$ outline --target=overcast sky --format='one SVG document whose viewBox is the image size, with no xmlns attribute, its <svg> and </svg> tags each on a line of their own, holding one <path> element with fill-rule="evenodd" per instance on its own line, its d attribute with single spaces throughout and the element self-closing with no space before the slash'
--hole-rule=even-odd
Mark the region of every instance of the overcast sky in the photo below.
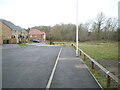
<svg viewBox="0 0 120 90">
<path fill-rule="evenodd" d="M 5 19 L 12 22 L 16 25 L 23 27 L 21 28 L 26 28 L 34 26 L 45 25 L 53 25 L 63 23 L 68 24 L 66 23 L 71 23 L 75 24 L 76 22 L 76 0 L 0 0 L 0 17 L 1 19 Z M 118 18 L 118 1 L 120 1 L 120 0 L 77 0 L 80 2 L 78 3 L 79 7 L 78 9 L 79 15 L 79 23 L 83 23 L 87 22 L 87 21 L 95 18 L 99 12 L 103 12 L 107 17 L 114 17 Z"/>
</svg>

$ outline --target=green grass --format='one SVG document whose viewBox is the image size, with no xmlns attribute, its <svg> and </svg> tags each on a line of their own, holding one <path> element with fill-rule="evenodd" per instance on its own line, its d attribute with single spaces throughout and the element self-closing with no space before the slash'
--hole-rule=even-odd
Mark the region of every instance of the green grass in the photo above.
<svg viewBox="0 0 120 90">
<path fill-rule="evenodd" d="M 118 60 L 118 43 L 116 42 L 102 43 L 104 42 L 86 42 L 82 43 L 79 43 L 79 48 L 81 49 L 87 54 L 91 57 L 97 60 Z"/>
<path fill-rule="evenodd" d="M 36 46 L 34 45 L 29 45 L 25 43 L 21 43 L 23 44 L 17 44 L 20 46 Z"/>
<path fill-rule="evenodd" d="M 89 70 L 95 77 L 99 83 L 102 87 L 103 88 L 107 88 L 106 85 L 106 78 L 104 78 L 100 75 L 99 75 L 98 71 L 97 73 L 94 69 L 89 68 Z M 117 86 L 111 84 L 109 88 L 117 88 Z M 88 65 L 88 62 L 86 61 L 83 62 L 87 65 Z"/>
<path fill-rule="evenodd" d="M 106 88 L 106 79 L 105 79 L 96 72 L 95 70 L 89 69 L 95 77 L 102 87 L 102 88 Z"/>
<path fill-rule="evenodd" d="M 103 88 L 107 88 L 106 85 L 106 78 L 103 78 L 103 77 L 98 74 L 100 73 L 98 73 L 94 70 L 89 68 L 89 69 L 95 77 L 102 87 Z M 108 88 L 117 88 L 117 86 L 113 85 L 112 85 Z"/>
<path fill-rule="evenodd" d="M 118 56 L 118 42 L 114 42 L 110 41 L 111 42 L 105 41 L 90 41 L 92 42 L 88 41 L 90 42 L 80 42 L 79 45 L 80 50 L 81 49 L 87 54 L 94 59 L 99 60 L 118 60 L 118 58 L 120 59 L 120 57 L 119 58 Z M 66 46 L 70 46 L 71 43 L 74 43 L 75 45 L 75 42 L 70 42 L 72 41 L 68 42 L 62 41 L 64 42 L 61 42 L 66 44 Z"/>
</svg>

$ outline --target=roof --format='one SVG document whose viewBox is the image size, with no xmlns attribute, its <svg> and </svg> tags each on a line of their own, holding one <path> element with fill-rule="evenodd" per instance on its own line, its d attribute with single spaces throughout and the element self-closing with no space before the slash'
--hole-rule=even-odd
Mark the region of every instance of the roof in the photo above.
<svg viewBox="0 0 120 90">
<path fill-rule="evenodd" d="M 26 32 L 26 33 L 28 32 L 24 29 L 22 29 L 22 32 Z"/>
<path fill-rule="evenodd" d="M 29 34 L 33 34 L 31 35 L 36 34 L 45 34 L 45 32 L 41 32 L 40 30 L 36 29 L 31 29 L 29 32 Z"/>
<path fill-rule="evenodd" d="M 0 18 L 0 22 L 4 24 L 12 30 L 12 28 L 8 26 L 8 25 L 3 22 L 2 21 Z"/>
<path fill-rule="evenodd" d="M 0 19 L 0 23 L 1 22 L 5 24 L 13 30 L 21 30 L 23 29 L 19 26 L 14 25 L 12 22 L 2 19 Z"/>
</svg>

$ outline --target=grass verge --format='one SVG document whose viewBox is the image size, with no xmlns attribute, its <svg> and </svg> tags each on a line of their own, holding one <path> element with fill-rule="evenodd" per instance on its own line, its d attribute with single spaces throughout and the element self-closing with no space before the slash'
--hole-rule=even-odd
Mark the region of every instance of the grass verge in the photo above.
<svg viewBox="0 0 120 90">
<path fill-rule="evenodd" d="M 20 46 L 36 46 L 34 45 L 29 45 L 25 43 L 21 43 L 23 44 L 17 44 Z"/>
</svg>

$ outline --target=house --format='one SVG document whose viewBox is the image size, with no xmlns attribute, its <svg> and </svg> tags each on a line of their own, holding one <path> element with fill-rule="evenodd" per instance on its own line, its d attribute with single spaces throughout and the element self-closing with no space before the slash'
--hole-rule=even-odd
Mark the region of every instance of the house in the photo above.
<svg viewBox="0 0 120 90">
<path fill-rule="evenodd" d="M 16 38 L 17 42 L 16 40 L 17 43 L 21 42 L 22 43 L 26 43 L 26 40 L 28 35 L 27 31 L 18 26 L 16 26 L 16 27 L 12 29 L 12 37 L 15 38 Z"/>
<path fill-rule="evenodd" d="M 5 24 L 12 29 L 11 41 L 13 42 L 10 43 L 18 43 L 24 41 L 22 42 L 26 42 L 26 38 L 23 39 L 23 37 L 26 37 L 27 32 L 23 29 L 20 27 L 15 25 L 11 22 L 3 19 L 0 19 L 0 21 L 1 21 Z M 13 40 L 14 40 L 15 41 L 13 41 Z"/>
<path fill-rule="evenodd" d="M 11 43 L 11 41 L 12 29 L 7 25 L 3 22 L 2 21 L 0 18 L 0 44 L 7 44 Z"/>
<path fill-rule="evenodd" d="M 22 38 L 21 39 L 22 43 L 26 43 L 27 41 L 28 36 L 28 32 L 24 29 L 23 30 L 22 28 L 21 33 Z"/>
<path fill-rule="evenodd" d="M 22 29 L 16 26 L 17 27 L 12 27 L 12 38 L 16 38 L 16 43 L 19 43 L 21 40 L 21 31 Z"/>
<path fill-rule="evenodd" d="M 41 30 L 35 29 L 30 29 L 28 33 L 29 35 L 28 34 L 29 41 L 33 40 L 37 40 L 41 42 L 45 42 L 46 40 L 46 33 L 44 32 L 39 31 Z"/>
</svg>

